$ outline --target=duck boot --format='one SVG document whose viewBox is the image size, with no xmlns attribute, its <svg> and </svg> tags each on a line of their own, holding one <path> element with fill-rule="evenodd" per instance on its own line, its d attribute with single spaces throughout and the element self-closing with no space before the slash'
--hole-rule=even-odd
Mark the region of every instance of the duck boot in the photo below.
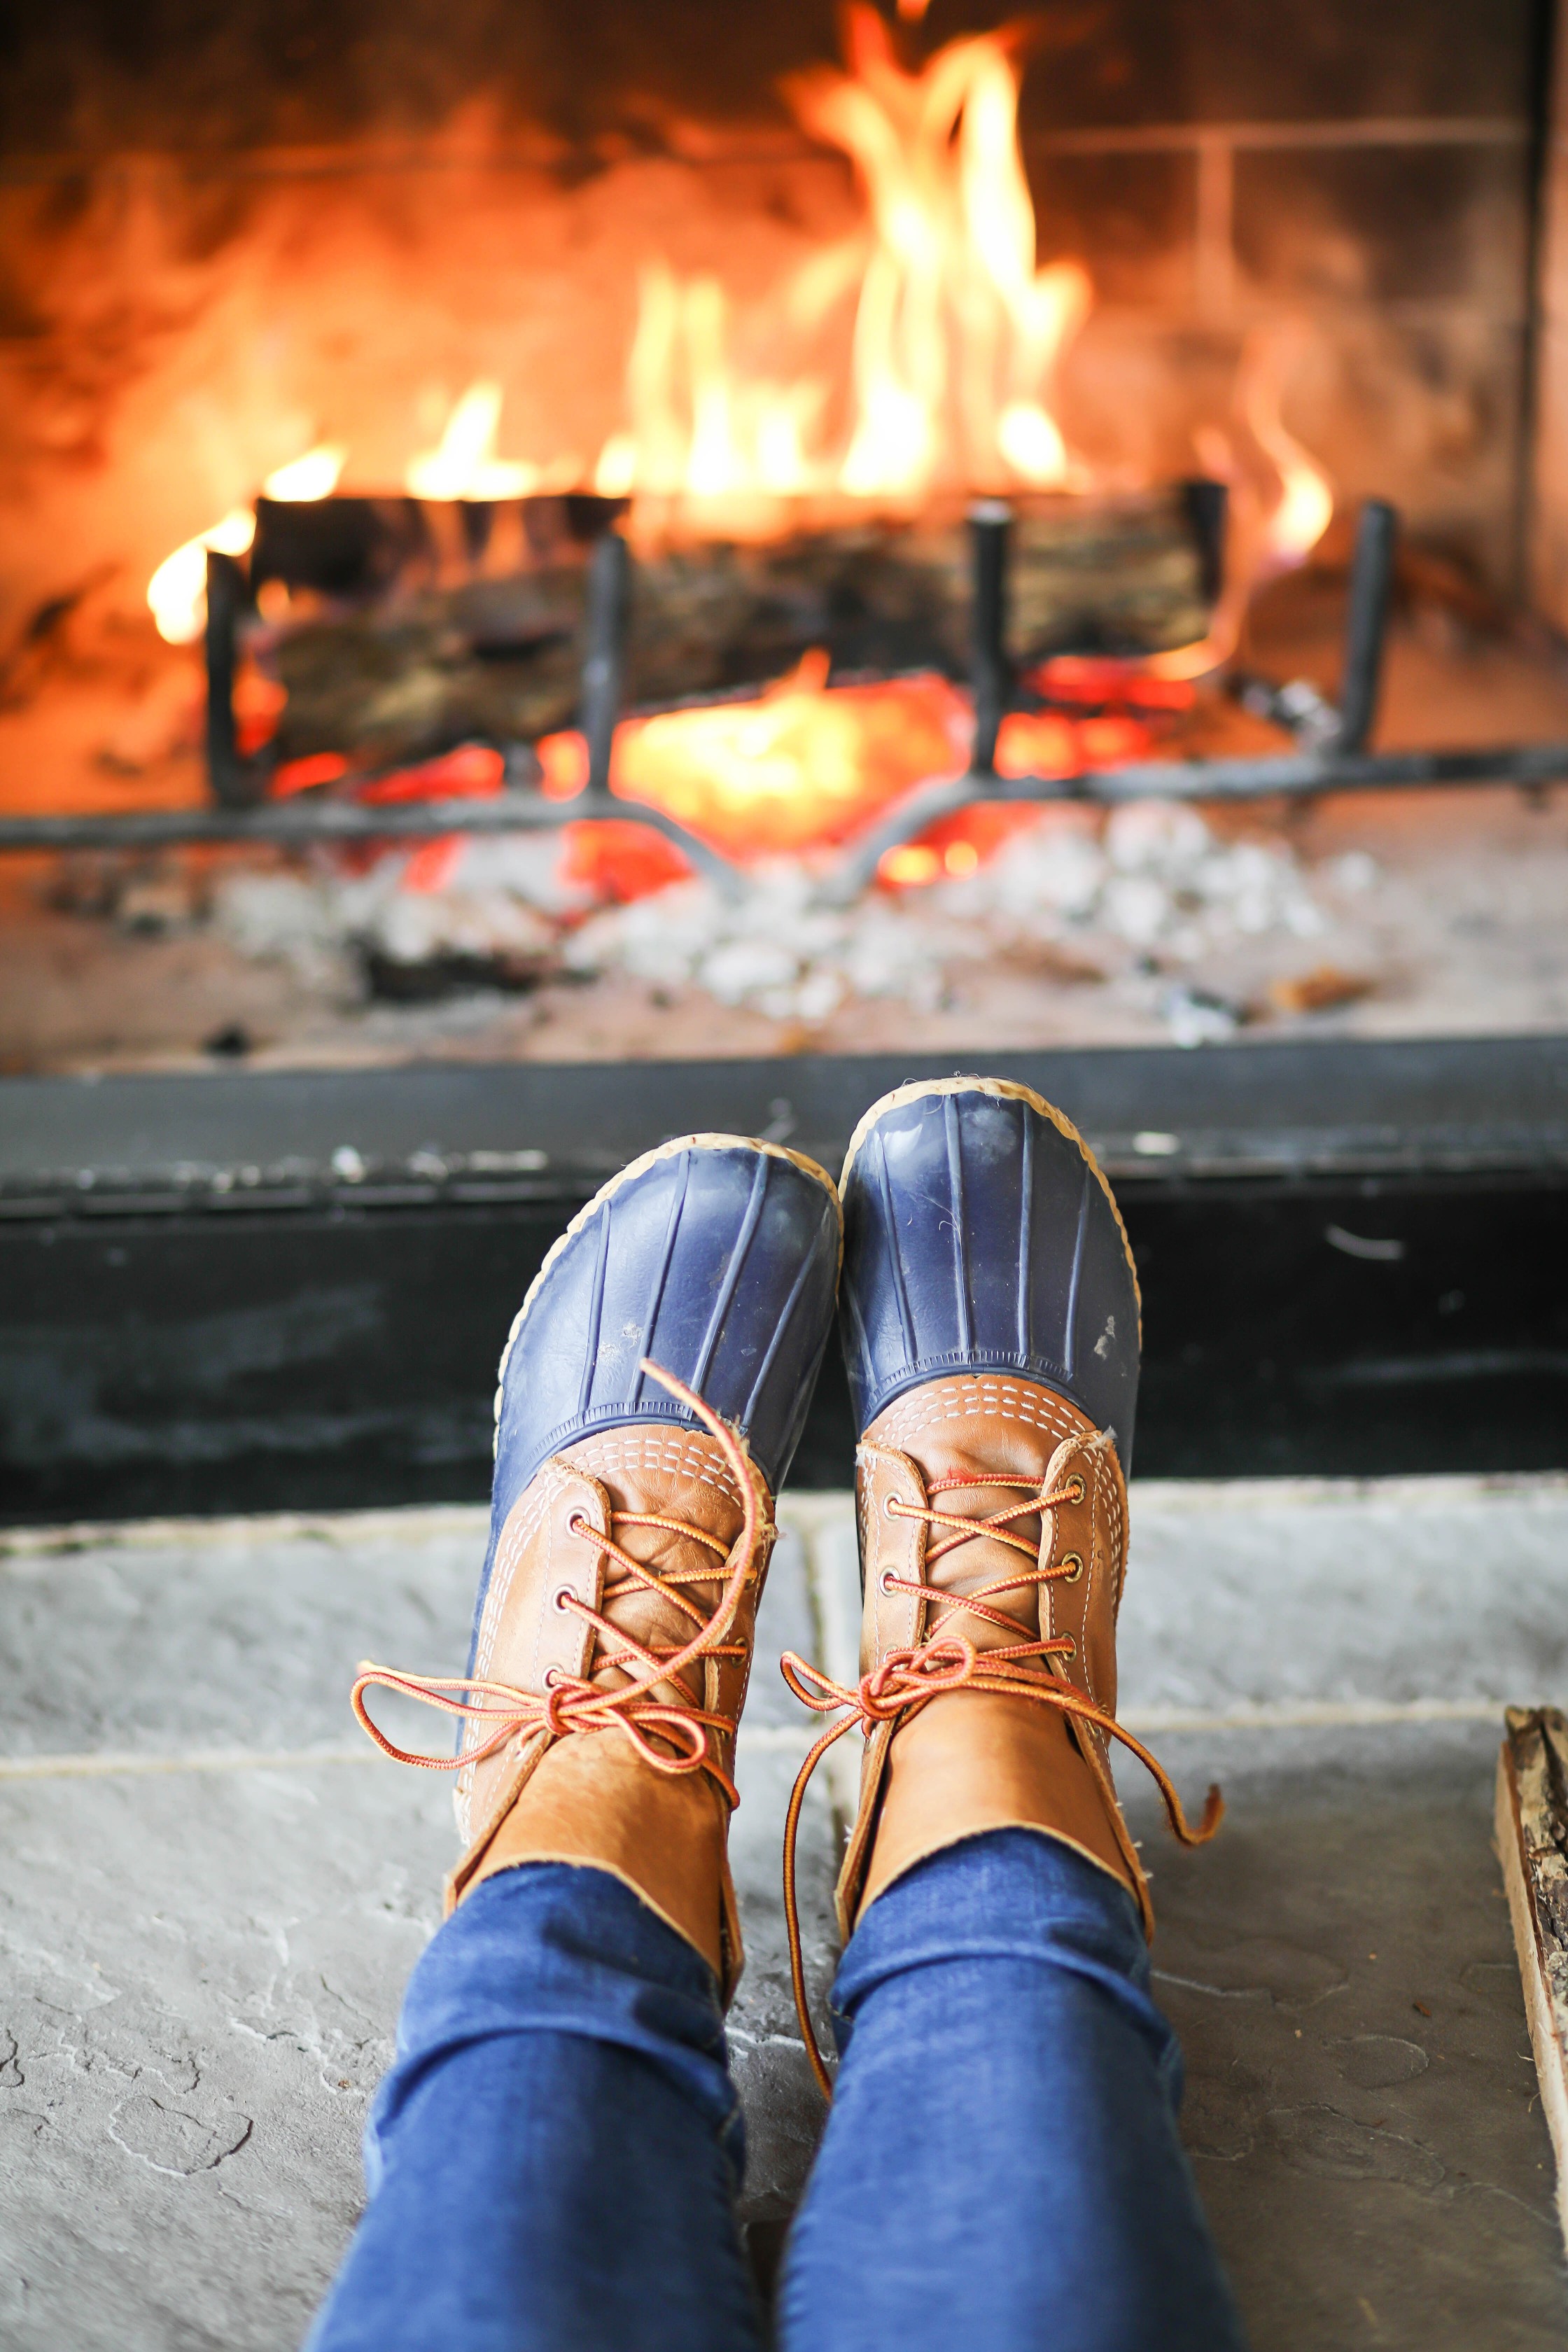
<svg viewBox="0 0 1568 2352">
<path fill-rule="evenodd" d="M 537 1860 L 591 1865 L 616 1874 L 710 1960 L 729 1997 L 743 1958 L 727 1853 L 737 1726 L 748 1682 L 757 1609 L 773 1537 L 773 1499 L 797 1444 L 831 1324 L 841 1252 L 840 1210 L 833 1181 L 811 1160 L 766 1142 L 703 1134 L 678 1139 L 634 1162 L 600 1191 L 550 1251 L 517 1316 L 500 1364 L 490 1539 L 479 1590 L 466 1676 L 421 1678 L 367 1664 L 354 1688 L 355 1713 L 381 1747 L 403 1760 L 458 1770 L 456 1807 L 464 1852 L 447 1885 L 447 1909 L 493 1873 Z M 456 1758 L 422 1757 L 399 1748 L 371 1720 L 365 1694 L 375 1686 L 423 1699 L 460 1718 Z"/>
<path fill-rule="evenodd" d="M 998 1079 L 963 1078 L 901 1087 L 871 1108 L 854 1134 L 842 1181 L 847 1240 L 839 1315 L 858 1430 L 858 1509 L 864 1598 L 859 1689 L 831 1692 L 793 1661 L 798 1692 L 820 1710 L 848 1704 L 866 1736 L 859 1808 L 838 1886 L 839 1920 L 847 1937 L 862 1908 L 921 1858 L 981 1832 L 1027 1826 L 1065 1841 L 1126 1884 L 1152 1933 L 1148 1887 L 1110 1777 L 1109 1741 L 1121 1740 L 1155 1773 L 1178 1836 L 1195 1843 L 1218 1825 L 1217 1790 L 1194 1832 L 1155 1760 L 1116 1723 L 1116 1625 L 1128 1552 L 1125 1469 L 1131 1452 L 1139 1370 L 1140 1297 L 1131 1247 L 1110 1186 L 1071 1123 L 1028 1088 Z"/>
</svg>

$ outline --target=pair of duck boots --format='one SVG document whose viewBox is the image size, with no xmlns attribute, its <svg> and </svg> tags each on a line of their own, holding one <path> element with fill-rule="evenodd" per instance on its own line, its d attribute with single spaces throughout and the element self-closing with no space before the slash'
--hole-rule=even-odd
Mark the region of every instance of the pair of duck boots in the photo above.
<svg viewBox="0 0 1568 2352">
<path fill-rule="evenodd" d="M 1070 1122 L 1028 1088 L 999 1079 L 961 1078 L 900 1087 L 860 1121 L 837 1189 L 821 1167 L 777 1144 L 721 1135 L 686 1136 L 633 1162 L 600 1191 L 551 1250 L 515 1320 L 500 1369 L 491 1527 L 465 1677 L 432 1680 L 366 1666 L 353 1692 L 359 1719 L 389 1753 L 405 1757 L 373 1723 L 365 1694 L 378 1685 L 428 1700 L 461 1720 L 456 1757 L 405 1759 L 455 1767 L 462 1856 L 447 1885 L 450 1906 L 493 1873 L 537 1860 L 592 1865 L 617 1874 L 710 1960 L 728 1998 L 743 1959 L 727 1848 L 735 1756 L 779 1492 L 797 1444 L 837 1311 L 858 1421 L 857 1496 L 864 1601 L 858 1685 L 842 1686 L 793 1654 L 783 1668 L 798 1697 L 833 1720 L 808 1755 L 791 1810 L 785 1864 L 794 1947 L 793 1838 L 805 1779 L 827 1746 L 858 1726 L 865 1736 L 860 1802 L 837 1891 L 841 1933 L 883 1889 L 926 1855 L 982 1832 L 1024 1825 L 1066 1840 L 1127 1885 L 1151 1930 L 1148 1888 L 1110 1779 L 1109 1741 L 1121 1739 L 1155 1773 L 1177 1835 L 1195 1843 L 1217 1823 L 1217 1794 L 1194 1831 L 1152 1758 L 1116 1723 L 1116 1624 L 1128 1552 L 1126 1486 L 1138 1385 L 1140 1298 L 1131 1248 L 1110 1188 Z"/>
</svg>

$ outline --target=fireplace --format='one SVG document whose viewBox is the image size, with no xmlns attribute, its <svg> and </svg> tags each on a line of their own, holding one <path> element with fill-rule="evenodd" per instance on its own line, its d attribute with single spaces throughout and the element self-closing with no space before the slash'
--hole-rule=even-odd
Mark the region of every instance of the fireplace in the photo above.
<svg viewBox="0 0 1568 2352">
<path fill-rule="evenodd" d="M 1551 619 L 1552 481 L 1552 247 L 1536 228 L 1549 155 L 1544 12 L 1316 11 L 1221 29 L 1153 0 L 1017 21 L 943 2 L 732 16 L 689 0 L 633 10 L 603 4 L 585 19 L 401 12 L 389 36 L 342 4 L 298 26 L 237 20 L 196 37 L 32 26 L 15 63 L 7 185 L 14 310 L 0 389 L 27 463 L 0 525 L 14 772 L 1 819 L 58 821 L 0 885 L 100 1003 L 89 1018 L 24 1017 L 0 1045 L 10 1067 L 109 1066 L 154 1057 L 680 1054 L 945 1043 L 1225 1037 L 1257 1023 L 1442 1026 L 1461 906 L 1423 933 L 1420 916 L 1489 860 L 1543 938 L 1562 829 L 1554 744 L 1493 756 L 1468 740 L 1568 735 L 1568 706 L 1517 617 L 1527 580 Z M 1535 793 L 1523 851 L 1515 800 L 1351 807 L 1352 788 L 1503 775 Z M 1384 764 L 1321 766 L 1367 748 L 1390 578 L 1413 655 L 1394 678 Z M 1458 651 L 1475 671 L 1452 760 L 1427 710 Z M 1519 994 L 1485 971 L 1483 1022 L 1517 1026 Z M 1362 518 L 1361 614 L 1345 635 L 1346 567 Z M 1557 963 L 1553 961 L 1523 1024 L 1553 1026 Z"/>
<path fill-rule="evenodd" d="M 889 180 L 910 110 L 879 45 L 907 70 L 948 53 L 919 166 L 967 89 L 977 147 L 1006 163 L 1007 68 L 1021 78 L 1021 180 L 1003 171 L 977 201 L 994 257 L 990 290 L 1030 347 L 975 399 L 963 437 L 912 471 L 982 488 L 995 427 L 1025 480 L 1059 479 L 1064 439 L 1082 467 L 1141 486 L 1195 470 L 1194 433 L 1231 429 L 1231 395 L 1247 337 L 1284 325 L 1291 341 L 1273 363 L 1285 422 L 1348 501 L 1378 494 L 1502 582 L 1518 563 L 1523 342 L 1542 11 L 1514 0 L 1481 23 L 1466 8 L 1348 6 L 1192 22 L 1163 0 L 1064 11 L 998 36 L 999 11 L 934 2 L 847 40 L 826 6 L 734 13 L 687 0 L 634 8 L 607 0 L 570 20 L 542 7 L 398 11 L 388 29 L 364 23 L 350 0 L 300 20 L 227 16 L 202 31 L 163 29 L 155 16 L 130 38 L 107 7 L 59 23 L 37 16 L 8 74 L 10 322 L 5 373 L 26 501 L 12 499 L 4 554 L 9 626 L 111 560 L 130 610 L 171 548 L 247 502 L 267 478 L 320 444 L 346 451 L 345 484 L 401 489 L 413 466 L 460 488 L 464 451 L 494 488 L 690 480 L 795 491 L 836 455 L 851 485 L 881 489 L 909 476 L 927 396 L 910 404 L 908 366 L 867 392 L 858 442 L 841 412 L 846 314 L 864 289 L 869 211 L 914 277 L 942 224 L 897 218 L 907 182 Z M 870 381 L 882 289 L 864 309 L 859 364 Z"/>
<path fill-rule="evenodd" d="M 1147 1471 L 1507 1467 L 1561 1460 L 1562 1285 L 1541 1279 L 1563 1226 L 1568 691 L 1561 664 L 1558 158 L 1543 6 L 1286 2 L 1273 12 L 1105 0 L 1013 24 L 988 0 L 732 10 L 695 0 L 587 0 L 577 9 L 330 5 L 188 21 L 35 12 L 8 59 L 1 405 L 14 462 L 0 510 L 0 1512 L 36 1517 L 481 1494 L 495 1352 L 521 1284 L 610 1165 L 688 1127 L 745 1128 L 834 1158 L 868 1098 L 914 1071 L 1005 1068 L 1078 1118 L 1126 1201 L 1147 1303 Z M 842 1484 L 852 1432 L 830 1380 L 800 1475 Z"/>
</svg>

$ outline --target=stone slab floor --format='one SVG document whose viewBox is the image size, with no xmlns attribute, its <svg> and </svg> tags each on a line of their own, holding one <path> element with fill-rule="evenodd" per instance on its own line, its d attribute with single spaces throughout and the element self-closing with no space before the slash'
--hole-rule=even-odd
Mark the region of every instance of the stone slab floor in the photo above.
<svg viewBox="0 0 1568 2352">
<path fill-rule="evenodd" d="M 461 1664 L 483 1516 L 456 1511 L 0 1535 L 0 2346 L 16 2352 L 285 2352 L 298 2343 L 356 2215 L 363 2107 L 388 2055 L 400 1984 L 431 1928 L 452 1841 L 446 1782 L 380 1760 L 351 1724 L 345 1692 L 361 1655 L 440 1672 Z M 1568 2339 L 1552 2178 L 1489 1822 L 1502 1703 L 1568 1697 L 1568 1480 L 1135 1487 L 1132 1567 L 1123 1617 L 1124 1714 L 1157 1745 L 1194 1803 L 1211 1777 L 1226 1785 L 1230 1814 L 1214 1847 L 1178 1855 L 1130 1770 L 1124 1784 L 1155 1873 L 1160 1989 L 1187 2050 L 1186 2140 L 1258 2352 L 1368 2346 L 1520 2352 Z M 760 2270 L 773 2262 L 819 2121 L 789 2002 L 778 1880 L 779 1823 L 806 1731 L 771 1661 L 791 1645 L 845 1673 L 858 1610 L 847 1500 L 787 1497 L 742 1746 L 736 1852 L 751 1959 L 731 2028 L 752 2138 L 746 2211 Z M 823 1772 L 810 1807 L 805 1877 L 814 1978 L 826 1984 L 835 1819 L 850 1791 Z"/>
</svg>

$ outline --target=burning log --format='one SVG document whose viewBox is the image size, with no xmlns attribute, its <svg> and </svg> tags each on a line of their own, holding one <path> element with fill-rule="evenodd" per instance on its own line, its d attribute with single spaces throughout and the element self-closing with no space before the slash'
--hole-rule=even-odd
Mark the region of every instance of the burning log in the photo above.
<svg viewBox="0 0 1568 2352">
<path fill-rule="evenodd" d="M 335 608 L 260 629 L 252 649 L 287 690 L 275 748 L 281 760 L 332 751 L 378 768 L 423 760 L 459 741 L 530 742 L 574 722 L 578 714 L 586 547 L 616 510 L 610 501 L 521 500 L 505 507 L 431 506 L 412 500 L 322 500 L 310 507 L 260 507 L 251 576 L 331 598 Z M 766 544 L 673 543 L 644 555 L 637 569 L 626 663 L 628 701 L 643 709 L 721 696 L 779 677 L 813 647 L 826 650 L 836 677 L 931 669 L 957 677 L 968 668 L 973 591 L 969 550 L 958 517 L 910 524 L 879 519 L 797 533 Z M 1009 656 L 1021 666 L 1061 651 L 1143 653 L 1203 635 L 1213 558 L 1194 523 L 1196 502 L 1183 490 L 1135 499 L 1032 500 L 1016 510 L 1011 540 Z"/>
</svg>

